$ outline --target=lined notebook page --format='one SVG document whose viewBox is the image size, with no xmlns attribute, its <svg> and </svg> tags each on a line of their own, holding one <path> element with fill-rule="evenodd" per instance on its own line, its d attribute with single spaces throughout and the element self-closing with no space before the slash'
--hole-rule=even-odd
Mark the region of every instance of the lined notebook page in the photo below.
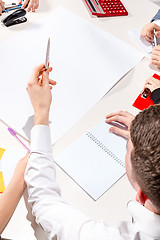
<svg viewBox="0 0 160 240">
<path fill-rule="evenodd" d="M 113 134 L 109 132 L 110 125 L 107 124 L 103 121 L 90 131 L 81 137 L 70 146 L 64 151 L 55 158 L 55 162 L 86 192 L 95 200 L 96 200 L 107 190 L 120 178 L 125 174 L 125 160 L 126 144 L 126 140 Z"/>
</svg>

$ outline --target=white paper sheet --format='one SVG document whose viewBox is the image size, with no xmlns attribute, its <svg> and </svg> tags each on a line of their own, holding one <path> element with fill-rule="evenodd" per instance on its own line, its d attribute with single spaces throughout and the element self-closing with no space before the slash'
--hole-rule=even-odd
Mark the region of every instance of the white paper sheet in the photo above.
<svg viewBox="0 0 160 240">
<path fill-rule="evenodd" d="M 25 150 L 10 146 L 11 145 L 0 145 L 0 149 L 1 148 L 5 149 L 5 151 L 0 161 L 0 171 L 2 171 L 4 180 L 5 188 L 6 188 L 10 181 L 12 177 L 17 164 L 19 160 L 26 156 L 27 152 L 26 150 Z"/>
<path fill-rule="evenodd" d="M 95 200 L 96 200 L 118 180 L 125 174 L 125 162 L 126 144 L 126 140 L 113 134 L 109 132 L 110 125 L 107 124 L 103 121 L 95 126 L 90 132 L 93 136 L 89 135 L 89 137 L 85 134 L 55 158 L 55 162 L 74 180 Z"/>
<path fill-rule="evenodd" d="M 3 58 L 0 65 L 1 78 L 0 101 L 1 118 L 24 137 L 30 138 L 30 130 L 33 124 L 33 110 L 27 92 L 25 88 L 31 74 L 33 67 L 45 61 L 46 48 L 48 36 L 51 38 L 51 44 L 50 65 L 53 66 L 53 73 L 49 76 L 57 81 L 57 85 L 53 89 L 53 102 L 51 107 L 50 118 L 52 130 L 53 143 L 66 132 L 113 87 L 120 78 L 130 70 L 143 58 L 143 54 L 122 41 L 103 31 L 97 27 L 66 10 L 59 8 L 41 21 L 34 24 L 14 37 L 5 42 L 0 45 L 0 51 Z"/>
<path fill-rule="evenodd" d="M 140 28 L 129 31 L 129 34 L 133 40 L 137 42 L 137 44 L 139 44 L 143 49 L 146 53 L 151 54 L 154 47 L 154 44 L 147 41 L 143 38 L 141 37 L 141 33 L 142 27 L 140 27 Z M 160 38 L 157 38 L 157 43 L 160 44 Z"/>
</svg>

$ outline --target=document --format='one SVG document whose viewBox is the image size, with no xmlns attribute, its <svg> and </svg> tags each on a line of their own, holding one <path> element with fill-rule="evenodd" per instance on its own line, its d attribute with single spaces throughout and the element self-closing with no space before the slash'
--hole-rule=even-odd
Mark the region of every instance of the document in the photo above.
<svg viewBox="0 0 160 240">
<path fill-rule="evenodd" d="M 48 37 L 51 39 L 50 64 L 53 68 L 53 72 L 50 74 L 50 78 L 56 81 L 57 85 L 53 87 L 52 93 L 53 97 L 50 114 L 50 119 L 51 133 L 54 143 L 65 133 L 93 107 L 116 83 L 142 59 L 144 55 L 124 42 L 76 15 L 62 8 L 58 8 L 40 21 L 35 23 L 12 38 L 0 44 L 0 51 L 3 58 L 0 66 L 1 78 L 0 99 L 1 119 L 7 123 L 11 127 L 27 139 L 30 139 L 30 131 L 33 125 L 34 119 L 34 113 L 26 90 L 26 86 L 34 67 L 45 61 L 46 49 Z"/>
<path fill-rule="evenodd" d="M 141 47 L 142 47 L 142 48 L 146 53 L 151 54 L 154 47 L 154 43 L 153 42 L 151 43 L 147 41 L 143 38 L 141 37 L 141 33 L 142 27 L 140 27 L 140 28 L 129 31 L 129 34 L 134 41 Z M 160 44 L 160 38 L 158 38 L 157 41 L 158 44 Z"/>
<path fill-rule="evenodd" d="M 2 172 L 4 181 L 4 185 L 6 189 L 6 187 L 9 183 L 12 177 L 17 164 L 19 160 L 26 156 L 27 152 L 26 150 L 17 148 L 15 147 L 9 146 L 11 145 L 6 145 L 0 144 L 0 156 L 1 154 L 0 163 L 0 172 Z"/>
<path fill-rule="evenodd" d="M 116 182 L 125 174 L 125 162 L 126 144 L 126 140 L 109 132 L 109 129 L 111 126 L 103 121 L 98 124 L 92 129 L 81 137 L 65 150 L 60 154 L 54 158 L 56 163 L 86 192 L 95 200 L 96 200 Z"/>
</svg>

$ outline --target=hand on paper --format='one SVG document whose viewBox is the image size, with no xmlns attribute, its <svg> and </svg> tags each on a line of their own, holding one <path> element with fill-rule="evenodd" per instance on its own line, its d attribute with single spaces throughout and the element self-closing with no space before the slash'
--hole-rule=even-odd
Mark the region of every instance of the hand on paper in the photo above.
<svg viewBox="0 0 160 240">
<path fill-rule="evenodd" d="M 119 112 L 108 114 L 106 117 L 106 123 L 111 124 L 112 122 L 116 122 L 122 124 L 127 128 L 125 130 L 123 127 L 123 129 L 119 126 L 120 127 L 116 126 L 116 127 L 114 126 L 110 128 L 110 132 L 114 133 L 115 134 L 119 135 L 127 139 L 130 138 L 130 130 L 131 122 L 134 120 L 135 116 L 126 111 L 119 111 Z"/>
<path fill-rule="evenodd" d="M 32 12 L 36 12 L 35 11 L 39 6 L 39 0 L 24 0 L 22 7 L 23 10 L 27 5 L 27 10 L 29 13 L 32 9 Z M 22 3 L 22 0 L 21 1 L 18 3 Z"/>
<path fill-rule="evenodd" d="M 144 86 L 144 90 L 146 88 L 150 89 L 151 92 L 158 88 L 160 88 L 160 80 L 153 78 L 155 77 L 151 77 L 147 79 L 145 85 Z"/>
<path fill-rule="evenodd" d="M 2 12 L 3 11 L 5 10 L 4 3 L 2 0 L 0 0 L 0 15 Z"/>
<path fill-rule="evenodd" d="M 159 45 L 155 47 L 154 48 L 152 52 L 151 63 L 152 64 L 158 66 L 160 69 L 160 45 Z"/>
<path fill-rule="evenodd" d="M 27 90 L 29 94 L 32 105 L 34 109 L 35 115 L 35 124 L 38 124 L 49 125 L 49 112 L 52 99 L 52 95 L 51 92 L 52 86 L 56 84 L 56 82 L 50 79 L 49 78 L 49 72 L 53 71 L 52 70 L 51 66 L 47 71 L 45 68 L 45 64 L 42 64 L 34 68 L 32 75 L 29 81 L 27 86 Z"/>
<path fill-rule="evenodd" d="M 151 42 L 153 41 L 154 30 L 155 28 L 155 35 L 157 38 L 160 34 L 160 26 L 156 25 L 153 21 L 152 23 L 149 23 L 145 25 L 144 26 L 142 29 L 141 33 L 141 37 L 145 38 L 146 41 Z"/>
</svg>

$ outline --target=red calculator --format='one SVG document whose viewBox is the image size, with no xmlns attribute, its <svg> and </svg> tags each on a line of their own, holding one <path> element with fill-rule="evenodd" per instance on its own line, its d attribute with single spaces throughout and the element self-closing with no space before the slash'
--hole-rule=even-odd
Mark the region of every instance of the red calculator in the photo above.
<svg viewBox="0 0 160 240">
<path fill-rule="evenodd" d="M 119 16 L 123 16 L 128 15 L 128 13 L 126 9 L 120 0 L 83 0 L 88 9 L 91 14 L 96 16 L 99 17 L 108 17 Z"/>
</svg>

